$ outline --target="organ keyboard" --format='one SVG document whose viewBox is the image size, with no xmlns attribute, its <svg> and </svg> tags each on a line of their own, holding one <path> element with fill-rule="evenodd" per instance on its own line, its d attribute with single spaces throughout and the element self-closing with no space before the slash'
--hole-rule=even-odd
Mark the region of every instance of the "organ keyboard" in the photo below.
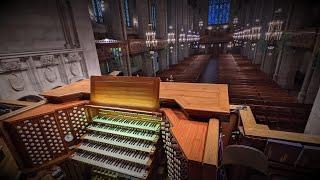
<svg viewBox="0 0 320 180">
<path fill-rule="evenodd" d="M 134 117 L 126 116 L 130 112 L 115 110 L 108 110 L 109 114 L 103 113 L 107 110 L 99 108 L 97 109 L 88 105 L 88 108 L 94 108 L 98 114 L 92 117 L 92 123 L 87 127 L 88 133 L 82 137 L 83 141 L 77 148 L 77 152 L 72 157 L 72 159 L 88 164 L 117 172 L 118 175 L 131 177 L 143 179 L 148 177 L 150 167 L 151 167 L 159 135 L 162 118 L 158 115 L 148 116 L 142 113 L 134 113 Z"/>
<path fill-rule="evenodd" d="M 132 138 L 133 137 L 128 137 L 111 134 L 105 134 L 97 132 L 91 132 L 83 136 L 83 139 L 95 141 L 100 142 L 104 142 L 104 143 L 118 146 L 123 147 L 127 147 L 131 149 L 138 150 L 151 153 L 151 154 L 155 151 L 155 147 L 153 142 L 145 140 Z"/>
<path fill-rule="evenodd" d="M 95 173 L 102 172 L 108 173 L 102 173 L 104 177 L 109 178 L 122 177 L 144 179 L 148 178 L 152 169 L 155 158 L 157 154 L 156 151 L 158 144 L 162 119 L 162 114 L 154 111 L 146 111 L 144 102 L 141 106 L 134 104 L 130 104 L 130 99 L 135 98 L 135 101 L 145 101 L 139 92 L 135 91 L 136 92 L 127 99 L 128 103 L 125 108 L 117 106 L 118 101 L 108 102 L 104 102 L 109 106 L 97 105 L 93 104 L 87 105 L 87 109 L 89 116 L 91 122 L 85 130 L 89 132 L 81 138 L 83 142 L 78 145 L 75 152 L 71 157 L 71 159 L 84 163 L 93 167 L 99 167 L 100 171 L 95 171 Z M 114 82 L 114 77 L 92 77 L 91 83 L 97 85 L 91 88 L 92 97 L 91 102 L 95 102 L 97 98 L 105 98 L 105 93 L 108 94 L 110 89 L 106 89 L 98 88 L 109 83 L 118 88 L 126 88 L 130 95 L 131 78 L 124 77 L 121 81 Z M 152 83 L 158 86 L 159 80 L 154 78 L 138 78 L 139 83 L 144 82 L 148 84 Z M 158 89 L 154 89 L 154 85 L 144 92 L 152 92 L 152 96 L 158 97 Z M 151 103 L 150 110 L 158 106 Z M 112 94 L 112 96 L 123 96 L 123 94 Z M 157 99 L 152 99 L 154 103 L 158 103 Z M 103 82 L 100 86 L 97 82 Z M 113 107 L 110 104 L 115 103 Z M 144 107 L 142 111 L 140 107 Z"/>
</svg>

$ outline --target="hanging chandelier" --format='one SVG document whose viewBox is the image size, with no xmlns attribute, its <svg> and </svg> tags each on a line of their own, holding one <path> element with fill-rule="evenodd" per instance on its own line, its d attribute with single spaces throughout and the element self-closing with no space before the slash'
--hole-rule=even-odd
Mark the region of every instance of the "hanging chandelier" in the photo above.
<svg viewBox="0 0 320 180">
<path fill-rule="evenodd" d="M 182 27 L 181 32 L 179 35 L 179 43 L 185 43 L 186 41 L 186 33 L 185 35 L 184 31 Z"/>
<path fill-rule="evenodd" d="M 146 42 L 145 42 L 147 47 L 151 49 L 157 48 L 156 47 L 158 42 L 156 38 L 156 32 L 153 30 L 152 25 L 153 24 L 148 24 L 148 31 L 146 33 Z"/>
<path fill-rule="evenodd" d="M 279 20 L 274 20 L 270 22 L 269 23 L 268 30 L 265 34 L 265 39 L 268 43 L 272 44 L 276 42 L 277 41 L 281 40 L 282 34 L 283 34 L 282 29 L 283 21 Z"/>
<path fill-rule="evenodd" d="M 233 38 L 236 40 L 251 41 L 256 41 L 260 39 L 261 35 L 261 28 L 260 26 L 256 26 L 254 27 L 245 29 L 241 31 L 237 32 L 233 34 Z"/>
<path fill-rule="evenodd" d="M 250 33 L 249 39 L 252 41 L 256 41 L 260 39 L 261 35 L 260 31 L 261 33 L 261 27 L 259 26 L 254 26 L 256 27 L 252 27 Z"/>
<path fill-rule="evenodd" d="M 168 39 L 167 40 L 170 45 L 173 45 L 175 42 L 175 33 L 171 32 L 172 33 L 168 33 Z"/>
<path fill-rule="evenodd" d="M 204 24 L 202 20 L 200 21 L 199 22 L 199 27 L 201 30 Z"/>
<path fill-rule="evenodd" d="M 192 41 L 192 36 L 193 38 L 192 32 L 190 29 L 187 34 L 187 37 L 186 42 L 191 43 Z"/>
</svg>

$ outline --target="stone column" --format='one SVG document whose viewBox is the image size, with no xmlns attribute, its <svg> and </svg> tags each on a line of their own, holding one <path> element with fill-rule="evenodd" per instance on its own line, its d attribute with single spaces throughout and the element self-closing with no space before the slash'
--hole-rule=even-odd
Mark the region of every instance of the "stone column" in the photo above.
<svg viewBox="0 0 320 180">
<path fill-rule="evenodd" d="M 165 49 L 167 48 L 163 49 L 159 51 L 158 52 L 159 58 L 159 62 L 160 70 L 164 70 L 168 68 L 167 57 L 167 49 Z"/>
<path fill-rule="evenodd" d="M 157 6 L 157 36 L 162 39 L 165 40 L 167 40 L 167 28 L 168 30 L 167 23 L 167 1 L 161 0 L 156 0 Z M 160 70 L 168 69 L 167 68 L 167 53 L 166 49 L 165 49 L 158 51 L 159 56 L 159 60 Z"/>
<path fill-rule="evenodd" d="M 304 133 L 308 134 L 319 135 L 320 135 L 320 91 L 319 89 L 313 105 L 308 121 L 306 125 Z"/>
<path fill-rule="evenodd" d="M 172 28 L 173 29 L 168 31 L 173 32 L 175 33 L 175 37 L 176 41 L 174 45 L 173 46 L 172 52 L 169 52 L 170 65 L 175 64 L 177 64 L 177 60 L 178 38 L 178 32 L 177 27 L 178 29 L 177 20 L 177 10 L 176 12 L 177 5 L 176 7 L 177 3 L 176 0 L 168 0 L 168 12 L 167 17 L 168 27 L 171 26 Z"/>
<path fill-rule="evenodd" d="M 145 35 L 146 31 L 148 28 L 149 19 L 148 0 L 136 0 L 136 8 L 138 17 L 139 31 L 138 29 L 139 38 L 145 39 Z"/>
<path fill-rule="evenodd" d="M 264 72 L 270 76 L 272 76 L 274 70 L 275 64 L 276 53 L 275 49 L 267 49 L 264 60 L 262 68 L 263 73 Z"/>
<path fill-rule="evenodd" d="M 110 13 L 108 14 L 112 15 L 112 18 L 110 18 L 111 28 L 110 33 L 110 37 L 119 40 L 125 40 L 124 37 L 125 36 L 124 33 L 125 33 L 123 27 L 122 23 L 123 23 L 122 11 L 120 6 L 119 6 L 122 2 L 122 0 L 118 1 L 120 0 L 109 0 L 110 8 Z"/>
<path fill-rule="evenodd" d="M 280 65 L 281 67 L 281 62 L 283 58 L 283 51 L 287 50 L 285 48 L 287 47 L 282 47 L 285 45 L 282 45 L 282 46 L 279 53 L 277 57 L 276 65 L 274 74 L 273 75 L 273 79 L 276 83 L 277 82 L 279 73 Z"/>
<path fill-rule="evenodd" d="M 151 52 L 147 52 L 142 55 L 144 56 L 143 60 L 144 58 L 143 63 L 143 69 L 142 67 L 143 75 L 146 76 L 151 77 L 155 75 L 154 68 L 153 58 L 154 58 L 152 54 L 149 53 Z"/>
<path fill-rule="evenodd" d="M 284 53 L 284 58 L 283 56 L 282 62 L 280 66 L 277 82 L 281 87 L 288 89 L 293 88 L 295 75 L 297 70 L 298 62 L 301 57 L 301 52 L 293 49 L 289 49 L 288 51 Z"/>
<path fill-rule="evenodd" d="M 310 104 L 312 104 L 313 103 L 315 99 L 319 88 L 320 82 L 320 67 L 316 67 L 318 68 L 315 68 L 311 79 L 309 84 L 308 89 L 306 93 L 305 98 L 303 103 Z"/>
<path fill-rule="evenodd" d="M 307 73 L 306 73 L 303 84 L 298 96 L 298 102 L 304 102 L 309 85 L 314 71 L 313 64 L 313 60 L 315 57 L 318 51 L 320 44 L 320 34 L 318 33 L 317 32 L 317 36 L 315 40 L 315 43 L 312 55 L 312 59 L 309 64 L 308 67 Z"/>
<path fill-rule="evenodd" d="M 285 40 L 286 37 L 282 37 L 282 39 L 284 39 L 284 41 L 283 42 L 279 42 L 281 43 L 280 45 L 279 52 L 277 57 L 277 61 L 274 75 L 273 76 L 273 80 L 276 81 L 277 81 L 279 70 L 279 69 L 281 62 L 282 58 L 282 54 L 284 50 L 285 46 Z M 295 3 L 290 3 L 290 5 L 288 15 L 285 23 L 286 23 L 283 31 L 287 31 L 289 26 L 289 22 L 290 22 L 293 10 L 293 4 Z"/>
<path fill-rule="evenodd" d="M 88 77 L 92 75 L 101 75 L 100 69 L 99 62 L 95 45 L 95 41 L 92 28 L 88 11 L 88 1 L 84 1 L 70 0 L 71 8 L 72 6 L 72 11 L 74 18 L 76 30 L 79 38 L 80 47 L 82 48 L 86 66 L 86 76 Z"/>
<path fill-rule="evenodd" d="M 263 43 L 264 43 L 262 39 L 261 41 L 258 41 L 256 45 L 256 51 L 255 55 L 254 64 L 261 64 L 262 60 L 264 56 L 265 51 L 265 47 Z"/>
</svg>

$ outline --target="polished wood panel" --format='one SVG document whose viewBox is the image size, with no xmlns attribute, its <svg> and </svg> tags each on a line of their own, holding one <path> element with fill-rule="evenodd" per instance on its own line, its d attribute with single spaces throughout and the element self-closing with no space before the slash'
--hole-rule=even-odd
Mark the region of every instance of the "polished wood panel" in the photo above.
<svg viewBox="0 0 320 180">
<path fill-rule="evenodd" d="M 219 120 L 217 119 L 210 119 L 208 125 L 206 140 L 204 155 L 203 159 L 203 163 L 207 164 L 208 165 L 218 166 L 219 140 Z"/>
<path fill-rule="evenodd" d="M 226 84 L 222 84 L 190 83 L 163 82 L 161 82 L 160 91 L 160 98 L 164 99 L 168 99 L 175 100 L 183 109 L 187 110 L 204 111 L 214 113 L 220 113 L 229 114 L 229 106 L 228 87 Z"/>
<path fill-rule="evenodd" d="M 49 102 L 55 102 L 53 103 L 59 102 L 59 103 L 68 101 L 73 100 L 77 100 L 85 98 L 82 96 L 86 96 L 88 98 L 90 94 L 90 79 L 85 79 L 77 82 L 74 82 L 70 84 L 57 88 L 46 91 L 44 91 L 41 95 L 47 98 Z"/>
<path fill-rule="evenodd" d="M 219 124 L 219 119 L 210 119 L 209 122 L 202 122 L 194 121 L 193 119 L 187 118 L 181 110 L 175 109 L 162 108 L 162 110 L 171 124 L 170 132 L 176 140 L 184 155 L 188 161 L 188 179 L 217 179 L 217 169 L 219 165 Z"/>
<path fill-rule="evenodd" d="M 245 106 L 241 108 L 240 109 L 240 115 L 244 130 L 245 135 L 263 138 L 269 139 L 267 138 L 276 139 L 304 143 L 308 143 L 320 145 L 320 136 L 313 135 L 309 134 L 290 132 L 274 130 L 270 130 L 267 125 L 265 125 L 257 124 L 255 119 L 249 106 Z M 237 106 L 231 106 L 234 108 Z"/>
<path fill-rule="evenodd" d="M 45 114 L 52 113 L 57 110 L 60 109 L 64 109 L 68 107 L 75 106 L 81 104 L 85 104 L 89 102 L 90 101 L 84 100 L 82 101 L 75 101 L 67 102 L 59 104 L 50 104 L 52 103 L 45 104 L 21 113 L 15 116 L 9 118 L 4 121 L 7 122 L 13 122 L 18 120 L 22 120 L 27 118 L 31 118 L 37 116 Z"/>
<path fill-rule="evenodd" d="M 173 135 L 177 140 L 183 151 L 188 159 L 194 161 L 198 162 L 202 162 L 203 158 L 204 151 L 206 139 L 206 135 L 208 126 L 208 122 L 203 122 L 191 121 L 193 120 L 187 118 L 182 112 L 176 110 L 165 108 L 160 109 L 163 111 L 171 123 L 172 125 L 171 131 Z"/>
<path fill-rule="evenodd" d="M 144 110 L 157 111 L 159 107 L 159 84 L 160 80 L 159 78 L 145 77 L 124 77 L 102 76 L 91 76 L 91 85 L 90 92 L 91 90 L 90 99 L 90 103 L 97 105 L 102 105 L 118 107 L 122 107 L 136 109 Z"/>
<path fill-rule="evenodd" d="M 45 103 L 46 103 L 46 101 L 34 102 L 21 101 L 15 100 L 0 100 L 0 103 L 3 104 L 10 104 L 15 105 L 22 106 L 22 107 L 18 109 L 2 115 L 0 117 L 0 121 L 8 118 L 28 110 L 32 109 L 41 105 Z"/>
<path fill-rule="evenodd" d="M 216 113 L 227 114 L 229 113 L 229 107 L 228 86 L 224 84 L 189 83 L 167 82 L 160 82 L 160 90 L 159 95 L 161 100 L 172 100 L 177 102 L 183 109 L 188 110 L 193 110 L 207 112 L 214 114 Z M 90 93 L 90 81 L 87 79 L 58 88 L 47 91 L 41 94 L 44 96 L 50 101 L 59 102 L 66 100 L 75 99 L 81 99 L 85 95 L 88 97 Z"/>
</svg>

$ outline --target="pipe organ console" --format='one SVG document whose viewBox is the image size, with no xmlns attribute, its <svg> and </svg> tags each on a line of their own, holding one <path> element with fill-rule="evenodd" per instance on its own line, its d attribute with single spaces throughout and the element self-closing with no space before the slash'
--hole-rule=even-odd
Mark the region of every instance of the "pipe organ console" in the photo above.
<svg viewBox="0 0 320 180">
<path fill-rule="evenodd" d="M 157 173 L 159 165 L 166 166 L 163 174 L 171 179 L 215 179 L 218 165 L 216 158 L 218 146 L 219 122 L 212 126 L 207 121 L 195 121 L 182 109 L 173 106 L 173 108 L 160 108 L 159 97 L 160 82 L 159 78 L 132 77 L 92 76 L 90 80 L 90 100 L 71 99 L 75 97 L 71 92 L 70 97 L 62 96 L 69 101 L 55 101 L 56 103 L 47 103 L 34 108 L 4 120 L 3 126 L 8 138 L 8 145 L 12 152 L 18 165 L 25 173 L 38 171 L 58 165 L 64 169 L 68 178 L 85 179 L 89 178 L 94 179 L 156 179 L 160 178 Z M 172 89 L 175 94 L 180 92 L 176 89 Z M 191 99 L 196 97 L 193 91 Z M 183 83 L 178 86 L 183 89 L 182 85 L 187 85 Z M 217 133 L 211 137 L 213 131 Z M 88 94 L 82 97 L 89 98 Z M 188 112 L 193 112 L 191 108 Z"/>
<path fill-rule="evenodd" d="M 157 148 L 160 135 L 160 128 L 162 120 L 162 114 L 158 112 L 159 102 L 158 103 L 159 89 L 154 87 L 159 87 L 159 79 L 155 78 L 132 78 L 124 77 L 120 79 L 112 77 L 91 77 L 91 103 L 86 106 L 91 124 L 86 128 L 87 133 L 82 136 L 82 142 L 77 146 L 74 154 L 72 154 L 71 159 L 87 164 L 100 169 L 94 172 L 105 178 L 130 178 L 145 179 L 149 177 L 157 154 Z M 125 94 L 118 92 L 123 92 L 125 89 Z"/>
</svg>

